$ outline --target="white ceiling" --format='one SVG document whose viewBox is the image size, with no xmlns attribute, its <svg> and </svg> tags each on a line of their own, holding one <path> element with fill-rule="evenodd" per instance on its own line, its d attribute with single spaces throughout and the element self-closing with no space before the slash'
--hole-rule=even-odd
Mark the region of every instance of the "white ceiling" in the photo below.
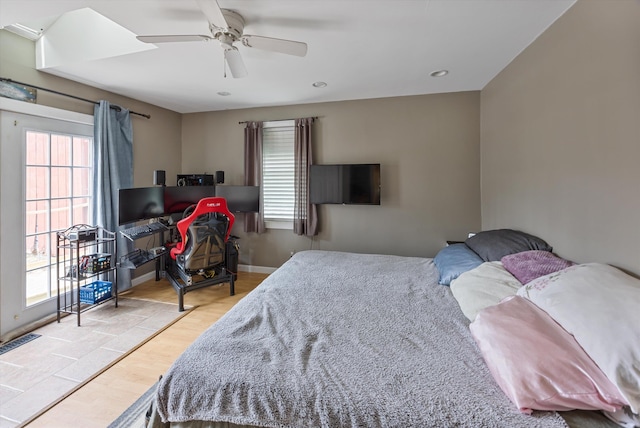
<svg viewBox="0 0 640 428">
<path fill-rule="evenodd" d="M 309 51 L 303 58 L 249 48 L 237 44 L 250 76 L 240 79 L 225 77 L 222 50 L 216 41 L 144 45 L 134 39 L 136 35 L 177 34 L 209 34 L 208 25 L 195 0 L 0 0 L 0 27 L 16 23 L 44 29 L 44 37 L 51 52 L 74 52 L 69 56 L 63 56 L 43 71 L 182 113 L 231 109 L 476 90 L 481 89 L 573 4 L 576 0 L 218 0 L 219 6 L 239 12 L 246 21 L 244 33 L 307 42 Z M 122 37 L 96 40 L 104 34 L 64 20 L 55 21 L 61 14 L 82 8 L 89 8 L 127 29 L 126 36 L 145 50 L 133 49 L 128 52 Z M 450 70 L 446 77 L 432 78 L 428 73 L 441 69 Z M 313 88 L 312 82 L 326 81 L 326 88 Z M 59 32 L 67 33 L 65 37 L 52 37 Z M 230 96 L 220 96 L 217 92 L 229 92 Z"/>
</svg>

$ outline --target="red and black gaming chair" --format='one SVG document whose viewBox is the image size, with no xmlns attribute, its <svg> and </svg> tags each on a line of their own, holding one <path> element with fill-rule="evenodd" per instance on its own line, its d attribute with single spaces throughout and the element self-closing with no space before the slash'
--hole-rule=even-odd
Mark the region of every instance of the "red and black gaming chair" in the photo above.
<svg viewBox="0 0 640 428">
<path fill-rule="evenodd" d="M 170 252 L 170 256 L 175 260 L 178 267 L 188 274 L 211 269 L 225 263 L 225 246 L 230 234 L 235 218 L 227 206 L 226 199 L 219 197 L 208 197 L 200 200 L 191 214 L 176 223 L 181 239 Z"/>
</svg>

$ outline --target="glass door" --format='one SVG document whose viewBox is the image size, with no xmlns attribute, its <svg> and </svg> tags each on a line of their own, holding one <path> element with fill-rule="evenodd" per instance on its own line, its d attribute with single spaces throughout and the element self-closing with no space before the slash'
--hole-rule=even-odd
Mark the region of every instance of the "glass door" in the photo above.
<svg viewBox="0 0 640 428">
<path fill-rule="evenodd" d="M 2 238 L 0 242 L 0 335 L 22 327 L 56 312 L 57 275 L 56 250 L 56 233 L 78 223 L 89 223 L 91 218 L 92 181 L 93 129 L 91 125 L 4 111 L 0 113 L 1 148 L 0 153 L 0 230 Z"/>
</svg>

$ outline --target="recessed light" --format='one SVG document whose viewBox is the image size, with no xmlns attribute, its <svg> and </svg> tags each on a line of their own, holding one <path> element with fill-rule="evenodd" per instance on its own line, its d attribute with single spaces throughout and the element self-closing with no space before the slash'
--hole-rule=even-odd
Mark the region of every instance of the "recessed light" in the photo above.
<svg viewBox="0 0 640 428">
<path fill-rule="evenodd" d="M 433 77 L 442 77 L 448 74 L 449 72 L 448 70 L 444 69 L 440 70 L 437 70 L 430 73 L 430 76 Z"/>
<path fill-rule="evenodd" d="M 312 84 L 313 87 L 318 88 L 323 88 L 327 86 L 327 84 L 326 82 L 318 81 Z"/>
<path fill-rule="evenodd" d="M 218 95 L 223 96 L 230 96 L 231 94 L 232 93 L 228 92 L 220 91 L 222 92 L 217 92 Z"/>
</svg>

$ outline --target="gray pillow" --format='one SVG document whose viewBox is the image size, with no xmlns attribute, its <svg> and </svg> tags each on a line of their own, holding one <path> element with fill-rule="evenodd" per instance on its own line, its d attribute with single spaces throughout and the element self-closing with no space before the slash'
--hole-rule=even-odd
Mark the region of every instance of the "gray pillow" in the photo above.
<svg viewBox="0 0 640 428">
<path fill-rule="evenodd" d="M 530 250 L 552 251 L 552 247 L 540 238 L 520 231 L 509 229 L 499 229 L 480 232 L 469 238 L 464 243 L 485 261 L 500 261 L 504 256 Z"/>
</svg>

